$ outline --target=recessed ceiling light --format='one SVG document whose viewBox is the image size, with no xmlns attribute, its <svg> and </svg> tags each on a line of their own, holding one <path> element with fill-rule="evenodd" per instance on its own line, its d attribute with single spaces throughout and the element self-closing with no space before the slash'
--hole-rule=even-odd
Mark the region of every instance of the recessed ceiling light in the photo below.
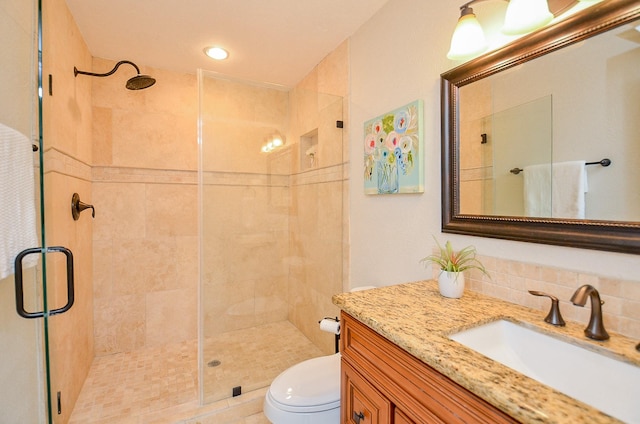
<svg viewBox="0 0 640 424">
<path fill-rule="evenodd" d="M 208 47 L 204 49 L 205 54 L 210 57 L 216 60 L 223 60 L 227 58 L 228 56 L 228 52 L 224 49 L 220 47 Z"/>
</svg>

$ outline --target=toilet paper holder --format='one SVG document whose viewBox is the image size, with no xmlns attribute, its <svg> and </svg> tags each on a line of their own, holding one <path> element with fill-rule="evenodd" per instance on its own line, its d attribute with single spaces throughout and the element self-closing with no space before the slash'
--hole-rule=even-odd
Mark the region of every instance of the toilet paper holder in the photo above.
<svg viewBox="0 0 640 424">
<path fill-rule="evenodd" d="M 339 353 L 339 343 L 341 330 L 338 326 L 338 331 L 335 335 L 335 353 Z M 338 317 L 324 317 L 322 320 L 318 321 L 318 324 L 321 324 L 323 320 L 331 320 L 337 322 L 335 323 L 339 323 L 340 321 Z"/>
</svg>

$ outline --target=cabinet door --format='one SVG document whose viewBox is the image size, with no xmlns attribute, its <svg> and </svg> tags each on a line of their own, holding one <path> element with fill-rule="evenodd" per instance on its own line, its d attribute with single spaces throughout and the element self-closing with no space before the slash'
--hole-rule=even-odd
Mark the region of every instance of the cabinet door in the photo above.
<svg viewBox="0 0 640 424">
<path fill-rule="evenodd" d="M 404 413 L 396 408 L 394 408 L 394 424 L 415 424 L 415 422 L 407 417 Z"/>
<path fill-rule="evenodd" d="M 342 419 L 342 424 L 391 424 L 391 406 L 389 401 L 384 397 L 372 386 L 356 371 L 342 360 L 342 394 L 343 398 Z"/>
</svg>

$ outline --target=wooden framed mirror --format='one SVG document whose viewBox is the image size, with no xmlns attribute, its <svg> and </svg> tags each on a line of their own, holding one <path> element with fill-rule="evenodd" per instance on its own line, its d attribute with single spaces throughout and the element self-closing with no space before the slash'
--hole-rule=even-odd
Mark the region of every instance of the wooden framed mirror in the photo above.
<svg viewBox="0 0 640 424">
<path fill-rule="evenodd" d="M 442 164 L 442 232 L 629 253 L 640 254 L 640 2 L 636 0 L 604 0 L 555 24 L 523 37 L 505 46 L 441 74 Z M 585 192 L 580 214 L 546 213 L 530 213 L 528 207 L 534 173 L 527 165 L 547 164 L 553 170 L 570 161 L 595 163 L 585 167 Z M 515 145 L 527 146 L 518 155 L 510 154 L 501 163 L 498 157 Z M 526 117 L 536 116 L 536 120 L 528 125 L 512 114 L 523 110 Z M 569 179 L 560 178 L 551 170 L 552 179 L 564 187 L 574 183 Z M 563 203 L 550 194 L 548 203 L 555 206 Z M 499 129 L 500 122 L 507 122 L 510 130 Z M 611 166 L 601 166 L 601 159 L 610 159 Z M 615 47 L 608 44 L 607 37 L 615 39 Z M 550 141 L 541 143 L 547 135 Z M 528 180 L 523 180 L 528 169 Z"/>
</svg>

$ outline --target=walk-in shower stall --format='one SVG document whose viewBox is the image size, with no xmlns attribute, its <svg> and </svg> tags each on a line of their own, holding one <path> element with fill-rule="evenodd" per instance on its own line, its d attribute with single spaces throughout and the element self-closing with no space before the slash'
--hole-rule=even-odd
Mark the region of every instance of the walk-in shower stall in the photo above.
<svg viewBox="0 0 640 424">
<path fill-rule="evenodd" d="M 337 312 L 331 303 L 331 295 L 342 291 L 343 259 L 343 208 L 345 172 L 343 162 L 343 101 L 341 97 L 303 88 L 292 91 L 228 80 L 206 71 L 199 71 L 200 117 L 200 224 L 201 246 L 200 299 L 200 382 L 202 400 L 207 402 L 268 385 L 279 372 L 304 359 L 333 352 L 333 336 L 319 331 L 318 320 Z"/>
<path fill-rule="evenodd" d="M 32 218 L 14 202 L 0 199 L 0 221 L 3 243 L 13 234 L 28 235 L 33 242 L 0 249 L 4 268 L 0 280 L 0 382 L 0 423 L 103 423 L 162 416 L 163 411 L 179 412 L 268 386 L 276 375 L 299 360 L 334 352 L 334 335 L 319 331 L 318 320 L 338 314 L 330 296 L 342 291 L 345 269 L 346 129 L 343 97 L 309 80 L 292 89 L 231 80 L 204 70 L 195 75 L 153 74 L 158 83 L 141 93 L 126 90 L 122 81 L 131 76 L 122 71 L 110 78 L 93 78 L 73 69 L 102 72 L 115 63 L 91 56 L 82 43 L 69 43 L 72 25 L 59 25 L 71 18 L 64 2 L 45 2 L 44 26 L 40 1 L 0 0 L 0 32 L 3 48 L 0 58 L 0 182 L 2 190 L 19 187 L 21 203 L 34 206 Z M 170 119 L 169 128 L 188 128 L 170 140 L 157 130 L 158 115 L 167 111 L 175 91 L 188 107 L 180 126 Z M 159 143 L 176 141 L 189 161 L 171 157 Z M 132 154 L 141 151 L 149 152 L 154 162 L 136 161 Z M 165 217 L 186 225 L 162 226 Z M 194 234 L 169 234 L 177 228 Z M 171 298 L 185 291 L 189 299 Z M 200 213 L 179 214 L 185 208 Z M 14 260 L 22 261 L 15 273 Z"/>
</svg>

